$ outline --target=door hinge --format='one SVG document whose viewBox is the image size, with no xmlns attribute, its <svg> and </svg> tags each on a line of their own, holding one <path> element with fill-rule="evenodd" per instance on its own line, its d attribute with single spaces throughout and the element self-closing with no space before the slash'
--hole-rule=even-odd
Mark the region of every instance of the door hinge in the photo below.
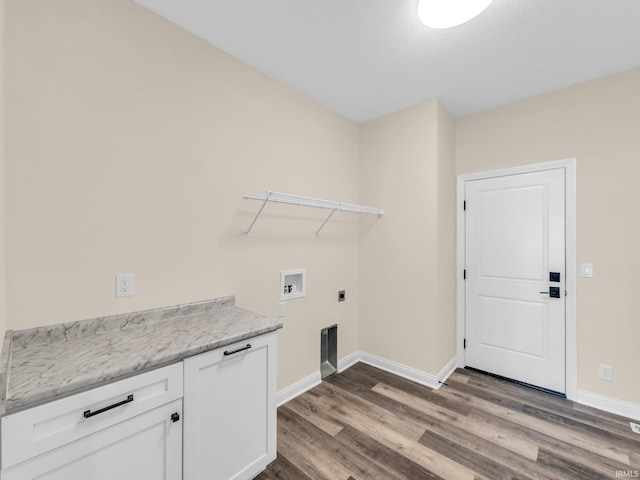
<svg viewBox="0 0 640 480">
<path fill-rule="evenodd" d="M 466 210 L 466 200 L 464 200 L 463 203 L 463 210 L 467 211 Z"/>
<path fill-rule="evenodd" d="M 467 277 L 466 270 L 465 268 L 463 271 L 463 280 L 466 280 Z"/>
<path fill-rule="evenodd" d="M 467 338 L 463 339 L 463 349 L 466 349 L 466 339 Z"/>
</svg>

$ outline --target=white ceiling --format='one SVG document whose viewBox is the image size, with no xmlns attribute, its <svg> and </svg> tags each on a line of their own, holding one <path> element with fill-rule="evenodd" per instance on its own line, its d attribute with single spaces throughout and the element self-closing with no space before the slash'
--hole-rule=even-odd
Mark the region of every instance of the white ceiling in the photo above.
<svg viewBox="0 0 640 480">
<path fill-rule="evenodd" d="M 476 19 L 449 30 L 432 30 L 420 24 L 416 12 L 416 0 L 135 0 L 143 5 L 238 58 L 356 122 L 361 123 L 437 97 L 454 116 L 460 117 L 620 71 L 640 66 L 640 0 L 496 0 Z"/>
</svg>

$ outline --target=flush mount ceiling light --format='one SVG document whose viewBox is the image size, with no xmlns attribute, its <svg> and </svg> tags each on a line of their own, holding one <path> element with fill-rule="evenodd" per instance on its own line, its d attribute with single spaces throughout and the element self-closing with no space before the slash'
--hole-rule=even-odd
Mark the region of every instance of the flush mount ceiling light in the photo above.
<svg viewBox="0 0 640 480">
<path fill-rule="evenodd" d="M 443 29 L 453 27 L 464 23 L 474 18 L 487 8 L 491 4 L 492 0 L 419 0 L 417 12 L 418 16 L 422 23 L 431 28 L 438 29 Z"/>
</svg>

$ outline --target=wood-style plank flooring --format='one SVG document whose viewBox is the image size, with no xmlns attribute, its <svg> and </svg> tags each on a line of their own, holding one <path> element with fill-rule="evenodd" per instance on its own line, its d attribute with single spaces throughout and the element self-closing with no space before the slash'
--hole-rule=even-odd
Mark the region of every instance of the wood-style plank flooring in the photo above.
<svg viewBox="0 0 640 480">
<path fill-rule="evenodd" d="M 435 479 L 458 480 L 539 479 L 557 480 L 566 479 L 637 478 L 640 474 L 640 435 L 632 432 L 627 419 L 583 406 L 564 399 L 475 372 L 459 369 L 436 391 L 364 364 L 359 363 L 342 373 L 329 377 L 320 385 L 278 408 L 278 458 L 256 479 L 313 480 L 408 480 Z"/>
</svg>

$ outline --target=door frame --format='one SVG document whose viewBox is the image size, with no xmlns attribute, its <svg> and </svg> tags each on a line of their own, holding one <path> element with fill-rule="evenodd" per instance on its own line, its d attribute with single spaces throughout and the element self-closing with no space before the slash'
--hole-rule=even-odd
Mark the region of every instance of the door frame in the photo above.
<svg viewBox="0 0 640 480">
<path fill-rule="evenodd" d="M 567 290 L 565 326 L 566 331 L 565 370 L 566 393 L 567 399 L 576 400 L 577 394 L 577 230 L 577 162 L 575 158 L 562 160 L 460 175 L 457 176 L 457 320 L 456 349 L 456 361 L 457 367 L 462 368 L 466 366 L 466 358 L 463 344 L 465 336 L 466 314 L 465 282 L 464 278 L 466 241 L 465 218 L 463 203 L 465 199 L 466 182 L 476 180 L 563 168 L 565 172 L 565 232 L 566 292 Z"/>
</svg>

